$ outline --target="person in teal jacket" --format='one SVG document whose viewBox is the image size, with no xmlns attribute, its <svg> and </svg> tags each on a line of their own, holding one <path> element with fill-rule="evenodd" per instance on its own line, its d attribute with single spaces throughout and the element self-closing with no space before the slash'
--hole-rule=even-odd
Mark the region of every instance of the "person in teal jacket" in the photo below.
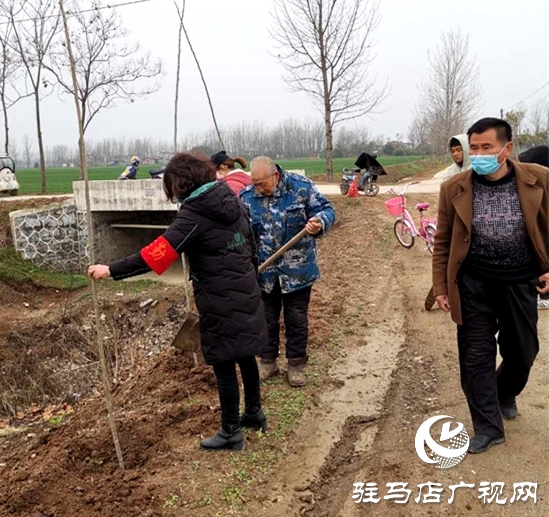
<svg viewBox="0 0 549 517">
<path fill-rule="evenodd" d="M 240 198 L 248 209 L 252 226 L 257 242 L 259 264 L 263 262 L 273 254 L 303 228 L 307 229 L 308 234 L 264 271 L 260 274 L 258 279 L 262 294 L 269 331 L 269 342 L 260 355 L 259 371 L 262 380 L 277 374 L 279 370 L 277 362 L 279 354 L 280 315 L 283 308 L 286 340 L 286 356 L 288 360 L 288 380 L 291 386 L 296 387 L 306 384 L 303 369 L 307 362 L 308 318 L 308 307 L 313 283 L 321 277 L 317 262 L 316 239 L 326 233 L 335 220 L 335 213 L 332 205 L 318 190 L 312 181 L 303 176 L 285 171 L 270 158 L 262 156 L 253 159 L 250 165 L 252 183 L 241 191 Z"/>
</svg>

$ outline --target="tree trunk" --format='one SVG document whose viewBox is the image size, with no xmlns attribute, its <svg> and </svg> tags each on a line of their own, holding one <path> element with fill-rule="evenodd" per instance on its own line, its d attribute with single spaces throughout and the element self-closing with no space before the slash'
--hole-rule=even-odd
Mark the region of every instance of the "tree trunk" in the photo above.
<svg viewBox="0 0 549 517">
<path fill-rule="evenodd" d="M 40 108 L 40 103 L 39 98 L 38 91 L 35 91 L 35 104 L 36 114 L 37 128 L 37 132 L 39 151 L 39 159 L 41 182 L 41 193 L 44 194 L 46 193 L 46 179 L 45 160 L 41 127 Z"/>
<path fill-rule="evenodd" d="M 320 61 L 323 83 L 324 114 L 325 130 L 326 173 L 326 180 L 330 182 L 333 181 L 333 160 L 332 156 L 333 150 L 333 136 L 331 110 L 330 87 L 328 79 L 328 66 L 325 45 L 323 23 L 323 9 L 322 2 L 320 2 L 318 26 L 318 42 L 320 54 Z"/>
<path fill-rule="evenodd" d="M 5 153 L 9 155 L 9 134 L 8 115 L 5 100 L 6 99 L 2 98 L 2 104 L 4 119 L 4 123 L 5 145 Z"/>
<path fill-rule="evenodd" d="M 325 137 L 326 143 L 325 147 L 326 157 L 326 180 L 332 183 L 333 179 L 333 132 L 331 118 L 331 113 L 327 105 L 325 112 Z"/>
</svg>

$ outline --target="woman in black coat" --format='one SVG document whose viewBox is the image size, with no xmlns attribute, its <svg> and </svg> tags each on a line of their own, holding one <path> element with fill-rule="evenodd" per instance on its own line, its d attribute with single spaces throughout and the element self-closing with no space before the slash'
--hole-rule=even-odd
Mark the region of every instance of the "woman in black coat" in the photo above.
<svg viewBox="0 0 549 517">
<path fill-rule="evenodd" d="M 255 357 L 267 341 L 267 330 L 260 290 L 257 281 L 254 240 L 246 211 L 239 200 L 224 182 L 215 182 L 216 167 L 208 160 L 180 152 L 172 158 L 166 167 L 163 178 L 165 194 L 170 201 L 182 203 L 174 221 L 163 235 L 137 253 L 115 261 L 108 265 L 91 265 L 87 275 L 95 279 L 111 277 L 118 280 L 152 271 L 161 274 L 184 252 L 188 257 L 196 304 L 198 309 L 202 351 L 206 362 L 213 366 L 217 378 L 221 409 L 222 429 L 218 434 L 201 442 L 201 448 L 242 450 L 244 443 L 241 426 L 267 429 L 266 419 L 261 407 L 258 366 Z M 235 363 L 239 364 L 244 387 L 245 412 L 239 417 L 239 391 Z"/>
</svg>

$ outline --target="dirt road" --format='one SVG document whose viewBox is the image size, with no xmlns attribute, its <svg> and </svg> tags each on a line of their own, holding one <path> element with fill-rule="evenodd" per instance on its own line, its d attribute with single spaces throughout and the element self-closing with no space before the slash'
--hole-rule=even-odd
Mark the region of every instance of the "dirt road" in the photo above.
<svg viewBox="0 0 549 517">
<path fill-rule="evenodd" d="M 381 251 L 370 243 L 368 250 L 352 244 L 342 255 L 355 266 L 354 280 L 340 287 L 347 292 L 349 325 L 352 331 L 330 373 L 343 385 L 323 394 L 316 411 L 310 413 L 295 441 L 294 451 L 271 482 L 274 496 L 262 508 L 262 515 L 301 515 L 327 516 L 390 515 L 548 515 L 549 422 L 547 385 L 549 380 L 549 355 L 545 346 L 549 337 L 549 311 L 540 311 L 539 325 L 541 349 L 526 390 L 518 399 L 519 413 L 517 420 L 506 424 L 507 442 L 479 455 L 469 455 L 456 467 L 440 471 L 421 462 L 414 449 L 415 433 L 423 421 L 436 414 L 450 415 L 463 422 L 473 436 L 465 400 L 460 388 L 455 329 L 448 315 L 439 311 L 425 312 L 422 307 L 430 280 L 429 258 L 421 245 L 408 250 L 399 248 L 388 234 Z M 483 503 L 479 496 L 480 483 L 485 481 L 506 483 L 500 501 L 506 499 L 506 504 Z M 353 483 L 377 483 L 379 502 L 357 503 L 353 499 Z M 383 499 L 388 491 L 386 483 L 407 482 L 412 492 L 407 505 Z M 537 504 L 531 500 L 510 503 L 514 493 L 513 483 L 538 482 Z M 441 484 L 440 502 L 424 503 L 417 486 L 428 481 Z M 461 483 L 475 484 L 474 489 L 462 488 L 456 491 L 455 500 L 449 505 L 450 486 Z M 355 229 L 349 235 L 359 231 L 360 225 L 348 222 Z M 261 509 L 255 506 L 249 515 Z"/>
<path fill-rule="evenodd" d="M 392 233 L 392 218 L 384 212 L 383 197 L 351 199 L 334 197 L 340 222 L 320 245 L 322 280 L 314 287 L 311 310 L 311 361 L 308 372 L 309 386 L 303 390 L 290 389 L 282 376 L 264 384 L 263 395 L 271 429 L 264 437 L 252 432 L 246 433 L 247 447 L 243 453 L 207 454 L 197 448 L 200 438 L 216 429 L 219 416 L 213 377 L 208 367 L 193 368 L 188 359 L 161 348 L 115 390 L 115 402 L 127 467 L 126 474 L 118 473 L 101 397 L 90 398 L 77 408 L 77 414 L 56 430 L 39 428 L 0 443 L 0 515 L 97 515 L 273 516 L 356 517 L 362 515 L 399 516 L 516 515 L 549 516 L 548 492 L 549 438 L 548 396 L 549 360 L 546 344 L 549 337 L 549 311 L 540 311 L 541 350 L 526 389 L 518 400 L 520 417 L 506 425 L 507 441 L 483 454 L 467 456 L 458 466 L 442 471 L 421 462 L 415 451 L 414 438 L 419 425 L 428 417 L 442 413 L 457 418 L 472 432 L 465 400 L 460 390 L 454 324 L 440 311 L 425 312 L 421 306 L 430 284 L 430 257 L 421 243 L 406 251 L 397 244 Z M 121 338 L 129 324 L 147 352 L 151 336 L 160 340 L 172 300 L 177 299 L 177 286 L 155 291 L 162 303 L 137 320 L 139 297 L 126 305 L 110 300 L 105 320 L 118 324 L 115 335 Z M 538 482 L 536 503 L 531 500 L 511 502 L 514 482 Z M 505 482 L 500 501 L 483 504 L 478 491 L 482 482 Z M 354 483 L 376 483 L 378 501 L 356 503 L 353 499 Z M 406 483 L 412 492 L 406 505 L 382 498 L 388 493 L 387 483 Z M 441 484 L 440 502 L 424 503 L 417 485 L 429 482 Z M 450 487 L 461 482 L 475 486 L 456 490 L 455 500 L 449 505 Z M 435 206 L 436 195 L 411 195 L 409 202 L 429 201 Z"/>
</svg>

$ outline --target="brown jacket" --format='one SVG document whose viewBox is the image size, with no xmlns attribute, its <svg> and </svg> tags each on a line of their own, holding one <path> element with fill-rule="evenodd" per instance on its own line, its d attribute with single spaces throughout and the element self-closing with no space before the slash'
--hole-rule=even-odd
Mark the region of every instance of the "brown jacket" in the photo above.
<svg viewBox="0 0 549 517">
<path fill-rule="evenodd" d="M 469 251 L 471 239 L 473 192 L 472 169 L 454 176 L 442 184 L 439 197 L 437 228 L 432 263 L 432 271 L 434 291 L 435 296 L 448 294 L 452 319 L 458 324 L 462 323 L 460 299 L 457 282 L 458 272 Z M 526 164 L 510 160 L 514 168 L 519 198 L 527 233 L 532 243 L 541 272 L 549 272 L 549 169 L 535 164 Z"/>
</svg>

